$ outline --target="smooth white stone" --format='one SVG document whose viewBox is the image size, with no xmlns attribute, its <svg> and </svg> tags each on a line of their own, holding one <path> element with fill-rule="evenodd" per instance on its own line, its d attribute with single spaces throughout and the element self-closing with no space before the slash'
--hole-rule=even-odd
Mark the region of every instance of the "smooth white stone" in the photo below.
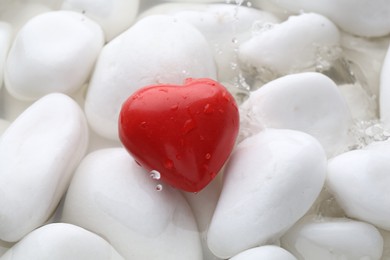
<svg viewBox="0 0 390 260">
<path fill-rule="evenodd" d="M 86 99 L 85 111 L 91 127 L 95 132 L 109 139 L 118 140 L 117 125 L 119 112 L 124 101 L 134 92 L 141 87 L 163 83 L 176 84 L 182 84 L 186 78 L 209 78 L 216 79 L 216 69 L 211 51 L 204 36 L 195 28 L 191 25 L 169 16 L 148 16 L 138 22 L 128 30 L 107 44 L 102 50 L 90 83 Z"/>
<path fill-rule="evenodd" d="M 97 22 L 102 28 L 105 34 L 106 41 L 109 41 L 130 27 L 136 16 L 138 11 L 139 4 L 139 0 L 113 0 L 109 1 L 105 0 L 64 0 L 62 4 L 61 9 L 74 11 L 83 13 L 88 17 Z"/>
<path fill-rule="evenodd" d="M 246 139 L 238 145 L 229 160 L 224 173 L 224 180 L 222 192 L 209 228 L 208 237 L 208 244 L 211 251 L 216 255 L 222 258 L 231 257 L 244 250 L 276 240 L 307 212 L 320 192 L 324 183 L 326 171 L 326 155 L 318 141 L 311 136 L 302 132 L 290 130 L 266 129 L 258 134 Z"/>
<path fill-rule="evenodd" d="M 241 106 L 243 117 L 248 117 L 243 127 L 247 128 L 253 132 L 259 131 L 263 127 L 292 129 L 302 131 L 312 135 L 318 139 L 323 146 L 329 156 L 339 153 L 347 143 L 348 130 L 351 125 L 351 115 L 346 102 L 340 92 L 335 83 L 327 77 L 319 73 L 313 73 L 312 72 L 287 75 L 268 83 L 259 89 L 251 93 L 250 98 Z"/>
<path fill-rule="evenodd" d="M 286 235 L 282 237 L 282 246 L 288 250 L 300 259 L 308 259 L 325 260 L 340 259 L 347 260 L 366 259 L 377 260 L 381 259 L 383 248 L 383 238 L 377 229 L 373 226 L 363 222 L 351 220 L 343 218 L 325 218 L 317 219 L 305 219 L 288 231 Z"/>
<path fill-rule="evenodd" d="M 157 192 L 156 187 L 160 182 L 152 179 L 144 169 L 137 165 L 133 158 L 122 148 L 114 148 L 94 152 L 85 157 L 77 170 L 67 193 L 63 211 L 63 221 L 81 226 L 104 237 L 125 259 L 202 259 L 202 250 L 198 228 L 190 208 L 181 194 L 163 183 L 163 190 Z"/>
<path fill-rule="evenodd" d="M 16 241 L 46 221 L 54 210 L 67 188 L 75 168 L 85 153 L 88 143 L 88 132 L 86 120 L 79 106 L 70 98 L 62 94 L 50 94 L 37 101 L 17 118 L 7 129 L 0 139 L 0 239 L 7 241 Z"/>
<path fill-rule="evenodd" d="M 219 173 L 215 179 L 202 190 L 197 193 L 182 192 L 188 203 L 191 208 L 197 223 L 200 232 L 203 252 L 203 259 L 208 260 L 215 260 L 220 259 L 213 254 L 208 247 L 207 242 L 207 236 L 208 228 L 218 201 L 222 185 L 220 176 L 223 174 Z"/>
<path fill-rule="evenodd" d="M 342 29 L 352 34 L 365 37 L 373 37 L 384 36 L 390 33 L 390 23 L 388 18 L 390 17 L 390 6 L 388 0 L 373 0 L 369 1 L 363 0 L 319 0 L 315 1 L 309 0 L 298 0 L 294 1 L 286 0 L 273 0 L 269 1 L 259 0 L 252 0 L 256 5 L 265 2 L 270 2 L 281 7 L 285 11 L 291 11 L 296 13 L 305 12 L 315 12 L 327 16 Z"/>
<path fill-rule="evenodd" d="M 10 24 L 3 22 L 0 21 L 0 88 L 2 87 L 3 83 L 3 74 L 4 66 L 8 52 L 12 37 L 12 28 Z"/>
<path fill-rule="evenodd" d="M 382 66 L 380 78 L 380 100 L 379 98 L 380 106 L 380 118 L 387 128 L 390 128 L 390 44 Z"/>
<path fill-rule="evenodd" d="M 239 71 L 237 52 L 238 46 L 250 38 L 253 26 L 261 27 L 262 25 L 270 23 L 279 23 L 279 19 L 273 15 L 256 9 L 243 6 L 220 4 L 189 4 L 165 3 L 154 7 L 144 13 L 143 16 L 154 14 L 167 14 L 172 15 L 195 26 L 206 38 L 213 52 L 216 62 L 218 70 L 218 77 L 219 81 L 233 80 L 238 75 Z"/>
<path fill-rule="evenodd" d="M 386 230 L 390 230 L 390 196 L 387 196 L 390 185 L 390 163 L 389 156 L 382 150 L 368 149 L 366 150 L 356 150 L 344 153 L 330 160 L 328 164 L 327 185 L 328 189 L 335 197 L 348 216 L 354 218 L 371 223 Z"/>
<path fill-rule="evenodd" d="M 88 78 L 94 65 L 96 59 L 103 44 L 103 33 L 99 25 L 94 22 L 83 15 L 74 12 L 66 11 L 57 11 L 55 12 L 48 12 L 37 16 L 30 20 L 18 33 L 11 47 L 6 63 L 4 74 L 7 89 L 11 94 L 17 98 L 30 100 L 37 99 L 49 93 L 58 92 L 69 94 L 81 88 Z"/>
<path fill-rule="evenodd" d="M 318 14 L 310 13 L 297 16 L 290 16 L 287 21 L 279 24 L 269 25 L 269 27 L 258 31 L 253 37 L 239 46 L 238 55 L 241 62 L 249 71 L 254 70 L 258 73 L 265 71 L 269 71 L 274 74 L 281 75 L 303 71 L 311 68 L 315 68 L 326 51 L 331 50 L 339 45 L 340 35 L 336 26 L 327 18 Z"/>
<path fill-rule="evenodd" d="M 261 259 L 268 260 L 296 260 L 296 258 L 290 253 L 284 249 L 277 246 L 269 245 L 265 246 L 263 246 L 246 250 L 231 258 L 229 259 L 232 260 L 257 260 Z"/>
<path fill-rule="evenodd" d="M 84 260 L 88 259 L 101 260 L 124 260 L 107 241 L 95 234 L 80 227 L 74 225 L 62 223 L 56 223 L 43 226 L 33 231 L 26 236 L 5 253 L 1 258 L 1 260 L 29 260 L 33 259 L 46 260 L 50 260 L 54 259 L 59 260 Z"/>
</svg>

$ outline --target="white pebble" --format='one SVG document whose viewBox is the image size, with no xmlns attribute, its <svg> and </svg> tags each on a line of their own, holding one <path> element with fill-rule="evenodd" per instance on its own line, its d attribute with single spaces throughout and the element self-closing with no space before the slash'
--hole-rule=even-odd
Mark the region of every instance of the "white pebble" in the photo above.
<svg viewBox="0 0 390 260">
<path fill-rule="evenodd" d="M 378 260 L 381 259 L 383 248 L 383 238 L 377 229 L 373 226 L 363 222 L 342 218 L 326 218 L 314 219 L 305 219 L 288 231 L 286 235 L 282 237 L 282 246 L 298 257 L 298 259 L 309 259 L 324 260 L 343 259 L 347 260 L 364 259 Z"/>
<path fill-rule="evenodd" d="M 35 230 L 30 233 L 10 249 L 2 256 L 1 260 L 29 260 L 33 259 L 48 260 L 56 259 L 57 260 L 83 260 L 87 259 L 102 260 L 124 260 L 107 241 L 95 234 L 77 226 L 63 223 L 56 223 L 43 226 Z"/>
<path fill-rule="evenodd" d="M 309 135 L 299 131 L 289 130 L 266 129 L 258 134 L 246 139 L 238 145 L 227 164 L 224 174 L 224 180 L 222 192 L 209 228 L 208 237 L 208 246 L 214 254 L 222 258 L 231 257 L 242 251 L 277 239 L 307 212 L 321 191 L 325 179 L 326 167 L 326 155 L 318 141 Z"/>
<path fill-rule="evenodd" d="M 167 3 L 153 7 L 142 15 L 161 14 L 167 14 L 172 15 L 195 26 L 206 38 L 213 52 L 216 62 L 218 70 L 218 80 L 221 81 L 231 80 L 239 74 L 238 65 L 237 49 L 239 45 L 250 38 L 252 29 L 254 23 L 258 26 L 270 23 L 278 23 L 280 20 L 273 15 L 253 8 L 248 8 L 244 6 L 229 5 L 223 4 L 189 4 Z"/>
<path fill-rule="evenodd" d="M 390 23 L 388 18 L 390 17 L 390 3 L 386 0 L 373 0 L 369 1 L 363 0 L 345 0 L 341 2 L 338 0 L 319 0 L 315 1 L 309 0 L 298 0 L 294 1 L 286 0 L 271 0 L 270 2 L 279 6 L 283 9 L 297 13 L 304 11 L 305 12 L 315 12 L 327 16 L 342 29 L 352 34 L 365 37 L 373 37 L 384 36 L 390 33 Z M 263 0 L 251 0 L 254 2 L 263 2 Z"/>
<path fill-rule="evenodd" d="M 310 68 L 314 69 L 317 63 L 321 62 L 321 58 L 326 51 L 336 47 L 339 45 L 340 36 L 337 27 L 327 18 L 318 14 L 311 13 L 288 17 L 288 20 L 280 24 L 276 24 L 255 34 L 252 38 L 242 44 L 239 48 L 239 59 L 248 70 L 255 70 L 257 74 L 263 71 L 270 71 L 277 75 L 282 75 L 301 71 Z"/>
<path fill-rule="evenodd" d="M 12 45 L 7 60 L 4 73 L 5 81 L 7 89 L 11 94 L 17 98 L 30 100 L 37 99 L 49 93 L 58 92 L 69 94 L 81 88 L 88 78 L 94 65 L 96 59 L 103 44 L 103 32 L 97 24 L 83 15 L 74 12 L 64 11 L 57 11 L 44 13 L 33 18 L 19 31 Z"/>
<path fill-rule="evenodd" d="M 267 245 L 246 250 L 231 258 L 229 259 L 232 260 L 262 260 L 260 259 L 269 260 L 296 260 L 296 258 L 290 253 L 284 249 L 277 246 L 269 245 Z"/>
<path fill-rule="evenodd" d="M 66 10 L 70 10 L 83 13 L 88 17 L 97 22 L 102 28 L 105 34 L 106 41 L 109 41 L 130 27 L 136 16 L 138 11 L 139 0 L 113 0 L 109 1 L 103 0 L 64 0 L 62 4 L 61 9 Z"/>
<path fill-rule="evenodd" d="M 0 139 L 0 239 L 7 241 L 17 241 L 29 232 L 41 225 L 47 220 L 59 202 L 66 190 L 74 169 L 84 155 L 88 142 L 88 135 L 87 124 L 81 110 L 73 100 L 62 94 L 50 94 L 37 101 L 17 118 L 7 129 Z"/>
<path fill-rule="evenodd" d="M 8 52 L 12 37 L 12 28 L 10 24 L 3 22 L 0 21 L 0 88 L 2 87 L 3 83 L 3 74 L 4 66 Z"/>
<path fill-rule="evenodd" d="M 64 206 L 62 221 L 78 225 L 102 236 L 126 259 L 202 259 L 202 251 L 199 233 L 196 223 L 190 208 L 181 194 L 164 183 L 161 192 L 155 189 L 160 182 L 151 178 L 147 172 L 137 164 L 124 148 L 114 148 L 94 152 L 85 157 L 77 170 L 67 193 Z"/>
<path fill-rule="evenodd" d="M 386 126 L 386 127 L 390 128 L 390 44 L 387 53 L 383 62 L 380 78 L 380 117 Z"/>
<path fill-rule="evenodd" d="M 141 87 L 163 83 L 176 84 L 183 84 L 186 78 L 209 78 L 216 79 L 216 69 L 211 51 L 204 36 L 195 28 L 191 25 L 169 16 L 148 16 L 137 23 L 128 30 L 107 44 L 102 50 L 90 83 L 85 105 L 85 111 L 91 127 L 99 134 L 107 138 L 119 140 L 117 126 L 119 112 L 123 102 L 134 92 Z"/>
<path fill-rule="evenodd" d="M 249 128 L 253 127 L 255 129 L 249 131 L 256 131 L 256 125 L 273 128 L 284 128 L 302 131 L 312 135 L 318 139 L 323 146 L 329 156 L 339 153 L 347 143 L 347 138 L 348 130 L 351 124 L 351 116 L 346 102 L 334 82 L 327 77 L 319 73 L 309 73 L 292 74 L 272 81 L 252 93 L 247 101 L 242 106 L 243 117 L 248 116 L 250 117 L 243 127 Z"/>
<path fill-rule="evenodd" d="M 390 196 L 388 196 L 388 189 L 390 186 L 390 165 L 389 156 L 382 150 L 368 149 L 366 150 L 356 150 L 344 153 L 330 160 L 328 165 L 327 186 L 330 191 L 335 197 L 340 206 L 342 207 L 348 216 L 354 218 L 371 223 L 378 227 L 388 230 L 390 230 Z"/>
</svg>

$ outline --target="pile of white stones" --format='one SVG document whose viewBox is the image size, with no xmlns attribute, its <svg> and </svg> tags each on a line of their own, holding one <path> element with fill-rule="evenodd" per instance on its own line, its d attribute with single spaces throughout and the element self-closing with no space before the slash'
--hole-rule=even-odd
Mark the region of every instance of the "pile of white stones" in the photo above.
<svg viewBox="0 0 390 260">
<path fill-rule="evenodd" d="M 0 259 L 231 259 L 238 260 L 261 259 L 390 259 L 390 139 L 390 50 L 390 2 L 386 0 L 284 0 L 218 1 L 164 1 L 113 0 L 107 1 L 69 0 L 1 0 L 0 5 L 0 80 L 0 94 Z M 157 181 L 135 163 L 118 141 L 117 118 L 122 102 L 133 92 L 143 86 L 162 83 L 181 84 L 187 77 L 215 79 L 223 83 L 233 94 L 240 105 L 241 127 L 238 143 L 219 177 L 198 194 L 181 192 L 163 184 L 162 191 L 156 191 Z"/>
</svg>

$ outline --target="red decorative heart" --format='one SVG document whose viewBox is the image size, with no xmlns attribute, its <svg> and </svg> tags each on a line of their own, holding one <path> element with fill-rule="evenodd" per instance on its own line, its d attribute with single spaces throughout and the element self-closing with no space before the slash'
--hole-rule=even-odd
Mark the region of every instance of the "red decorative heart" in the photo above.
<svg viewBox="0 0 390 260">
<path fill-rule="evenodd" d="M 218 173 L 228 158 L 234 146 L 239 127 L 239 115 L 237 106 L 233 97 L 221 84 L 209 79 L 186 79 L 184 86 L 170 85 L 158 85 L 142 88 L 129 97 L 122 107 L 119 118 L 119 136 L 124 146 L 140 165 L 149 171 L 155 170 L 160 173 L 162 181 L 184 191 L 197 192 L 203 189 Z"/>
</svg>

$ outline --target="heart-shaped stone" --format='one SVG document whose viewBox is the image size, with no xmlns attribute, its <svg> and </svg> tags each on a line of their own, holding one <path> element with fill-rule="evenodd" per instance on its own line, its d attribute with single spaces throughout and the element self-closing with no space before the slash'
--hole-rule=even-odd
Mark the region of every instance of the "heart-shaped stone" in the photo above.
<svg viewBox="0 0 390 260">
<path fill-rule="evenodd" d="M 203 189 L 218 173 L 228 158 L 234 146 L 239 127 L 239 115 L 237 106 L 233 97 L 221 84 L 209 79 L 186 79 L 184 86 L 170 85 L 158 85 L 142 88 L 129 97 L 122 107 L 119 117 L 119 137 L 126 148 L 139 164 L 150 171 L 156 171 L 163 181 L 179 189 L 190 192 L 197 192 Z"/>
</svg>

